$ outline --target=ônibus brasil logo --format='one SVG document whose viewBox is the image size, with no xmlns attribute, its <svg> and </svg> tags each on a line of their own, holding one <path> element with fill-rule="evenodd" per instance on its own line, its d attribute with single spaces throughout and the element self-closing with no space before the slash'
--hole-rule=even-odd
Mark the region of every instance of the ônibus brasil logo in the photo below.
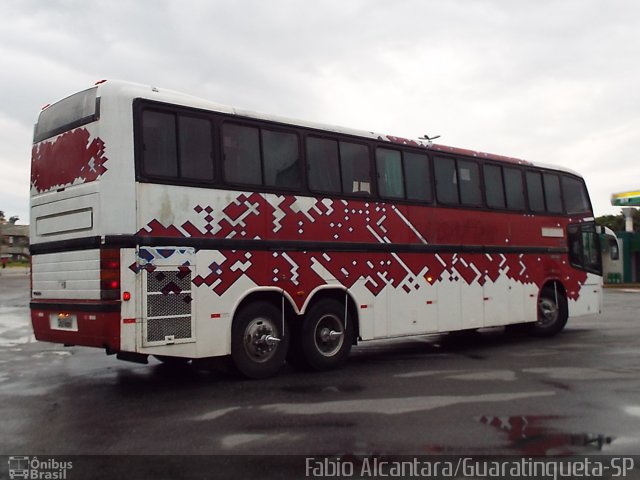
<svg viewBox="0 0 640 480">
<path fill-rule="evenodd" d="M 67 480 L 67 471 L 73 469 L 72 462 L 64 461 L 60 461 L 53 459 L 39 460 L 38 457 L 20 456 L 10 456 L 8 461 L 9 467 L 9 476 L 11 480 L 17 479 L 42 480 Z"/>
</svg>

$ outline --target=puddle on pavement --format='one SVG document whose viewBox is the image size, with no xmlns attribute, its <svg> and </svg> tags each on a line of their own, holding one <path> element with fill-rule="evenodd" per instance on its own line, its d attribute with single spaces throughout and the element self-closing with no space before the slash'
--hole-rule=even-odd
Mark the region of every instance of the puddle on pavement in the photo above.
<svg viewBox="0 0 640 480">
<path fill-rule="evenodd" d="M 482 449 L 475 447 L 465 450 L 466 452 L 483 454 L 506 450 L 523 456 L 530 455 L 566 455 L 592 453 L 600 452 L 615 441 L 615 437 L 603 434 L 585 433 L 570 433 L 561 431 L 553 427 L 554 423 L 563 418 L 558 416 L 510 416 L 506 417 L 494 416 L 481 416 L 474 419 L 481 424 L 498 431 L 502 439 L 508 442 L 499 446 Z M 429 452 L 445 453 L 455 449 L 441 446 L 427 446 Z"/>
<path fill-rule="evenodd" d="M 484 416 L 476 419 L 481 423 L 503 432 L 507 437 L 510 443 L 510 447 L 526 455 L 559 455 L 577 453 L 576 448 L 584 447 L 588 450 L 601 451 L 605 445 L 611 444 L 614 438 L 603 434 L 579 433 L 569 433 L 559 432 L 548 425 L 561 418 L 552 416 L 518 416 L 506 417 Z"/>
</svg>

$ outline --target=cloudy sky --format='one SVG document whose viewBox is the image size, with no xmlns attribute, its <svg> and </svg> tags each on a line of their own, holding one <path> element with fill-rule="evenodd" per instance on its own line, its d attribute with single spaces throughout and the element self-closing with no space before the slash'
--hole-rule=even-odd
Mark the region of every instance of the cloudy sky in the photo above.
<svg viewBox="0 0 640 480">
<path fill-rule="evenodd" d="M 609 205 L 610 193 L 640 188 L 640 2 L 633 0 L 395 0 L 233 0 L 124 1 L 90 2 L 82 0 L 3 0 L 0 4 L 0 209 L 27 222 L 31 141 L 33 124 L 41 107 L 103 79 L 123 79 L 183 91 L 221 103 L 284 116 L 409 137 L 441 134 L 440 143 L 568 167 L 585 175 L 597 216 L 620 211 Z"/>
</svg>

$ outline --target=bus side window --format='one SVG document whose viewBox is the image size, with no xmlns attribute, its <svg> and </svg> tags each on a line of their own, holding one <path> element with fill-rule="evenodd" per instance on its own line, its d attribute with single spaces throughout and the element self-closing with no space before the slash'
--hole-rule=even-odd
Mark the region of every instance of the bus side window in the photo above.
<svg viewBox="0 0 640 480">
<path fill-rule="evenodd" d="M 224 158 L 223 162 L 224 176 L 225 181 L 237 184 L 260 185 L 262 182 L 262 173 L 260 157 L 260 153 L 259 132 L 257 128 L 226 123 L 223 126 L 223 148 Z"/>
<path fill-rule="evenodd" d="M 264 158 L 264 166 L 265 186 L 280 187 L 295 189 L 299 188 L 301 184 L 298 139 L 297 135 L 293 133 L 273 131 L 261 129 Z"/>
<path fill-rule="evenodd" d="M 563 208 L 560 190 L 560 180 L 558 176 L 550 173 L 544 173 L 543 178 L 544 190 L 547 208 L 547 211 L 551 213 L 563 213 Z"/>
<path fill-rule="evenodd" d="M 180 157 L 180 177 L 188 179 L 207 181 L 211 181 L 214 177 L 213 158 L 213 148 L 212 125 L 210 121 L 206 119 L 180 115 L 178 118 L 179 129 Z"/>
<path fill-rule="evenodd" d="M 371 195 L 371 176 L 369 158 L 369 150 L 367 146 L 354 143 L 339 141 L 340 158 L 340 162 L 342 177 L 342 185 L 343 193 L 351 193 Z"/>
<path fill-rule="evenodd" d="M 520 211 L 524 210 L 525 206 L 523 185 L 522 178 L 522 173 L 520 169 L 508 167 L 504 167 L 503 170 L 507 208 L 511 210 L 516 210 Z"/>
<path fill-rule="evenodd" d="M 429 159 L 427 155 L 410 152 L 403 152 L 403 158 L 407 195 L 407 199 L 412 200 L 431 202 L 432 198 L 431 177 Z"/>
<path fill-rule="evenodd" d="M 378 189 L 381 196 L 387 198 L 404 198 L 404 190 L 401 154 L 399 151 L 381 148 L 376 149 L 376 162 L 378 174 Z"/>
<path fill-rule="evenodd" d="M 458 182 L 455 162 L 452 158 L 437 157 L 434 162 L 434 167 L 436 186 L 436 194 L 438 202 L 445 204 L 450 204 L 455 205 L 459 204 L 459 195 L 457 185 Z"/>
<path fill-rule="evenodd" d="M 341 186 L 338 151 L 338 145 L 337 141 L 312 137 L 306 138 L 306 144 L 308 167 L 308 180 L 309 188 L 313 191 L 328 193 L 341 193 Z"/>
<path fill-rule="evenodd" d="M 561 179 L 563 196 L 565 201 L 565 209 L 567 214 L 588 213 L 591 211 L 588 198 L 584 185 L 580 180 L 562 175 L 562 181 Z"/>
<path fill-rule="evenodd" d="M 534 212 L 545 212 L 545 205 L 541 174 L 537 172 L 527 171 L 525 175 L 527 186 L 528 198 L 530 210 Z"/>
<path fill-rule="evenodd" d="M 143 171 L 147 175 L 158 177 L 177 177 L 178 173 L 177 151 L 176 138 L 176 114 L 152 110 L 144 110 L 142 115 L 143 135 Z"/>
<path fill-rule="evenodd" d="M 485 164 L 483 168 L 484 178 L 485 182 L 487 207 L 491 208 L 502 209 L 506 208 L 505 196 L 504 192 L 502 171 L 500 166 Z"/>
<path fill-rule="evenodd" d="M 570 264 L 575 267 L 600 275 L 602 274 L 601 267 L 601 254 L 599 237 L 593 224 L 587 224 L 578 225 L 568 225 L 569 256 Z"/>
<path fill-rule="evenodd" d="M 582 240 L 583 254 L 584 268 L 589 271 L 601 274 L 600 268 L 601 264 L 601 252 L 599 238 L 598 234 L 597 234 L 593 225 L 583 225 L 582 232 Z"/>
<path fill-rule="evenodd" d="M 458 173 L 460 197 L 461 204 L 475 206 L 482 206 L 482 196 L 480 187 L 479 170 L 477 162 L 462 160 L 458 160 L 457 164 L 458 168 Z"/>
</svg>

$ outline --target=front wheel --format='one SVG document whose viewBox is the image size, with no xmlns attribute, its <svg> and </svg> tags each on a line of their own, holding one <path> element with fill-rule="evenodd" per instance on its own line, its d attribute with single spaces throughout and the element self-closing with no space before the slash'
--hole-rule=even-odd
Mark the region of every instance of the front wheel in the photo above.
<svg viewBox="0 0 640 480">
<path fill-rule="evenodd" d="M 327 370 L 336 368 L 345 362 L 350 352 L 353 341 L 354 331 L 354 319 L 348 317 L 345 326 L 345 308 L 344 304 L 332 299 L 327 299 L 319 302 L 313 306 L 305 316 L 300 335 L 301 354 L 307 366 L 315 370 Z"/>
<path fill-rule="evenodd" d="M 289 338 L 286 323 L 283 324 L 281 311 L 269 302 L 256 302 L 248 305 L 240 310 L 235 317 L 232 328 L 231 349 L 231 357 L 234 365 L 242 375 L 254 379 L 266 378 L 275 375 L 282 367 L 286 358 L 289 342 Z"/>
<path fill-rule="evenodd" d="M 551 288 L 544 288 L 540 294 L 538 302 L 538 321 L 533 324 L 532 334 L 543 337 L 549 337 L 558 333 L 565 327 L 568 317 L 568 306 L 567 301 L 562 293 Z"/>
</svg>

